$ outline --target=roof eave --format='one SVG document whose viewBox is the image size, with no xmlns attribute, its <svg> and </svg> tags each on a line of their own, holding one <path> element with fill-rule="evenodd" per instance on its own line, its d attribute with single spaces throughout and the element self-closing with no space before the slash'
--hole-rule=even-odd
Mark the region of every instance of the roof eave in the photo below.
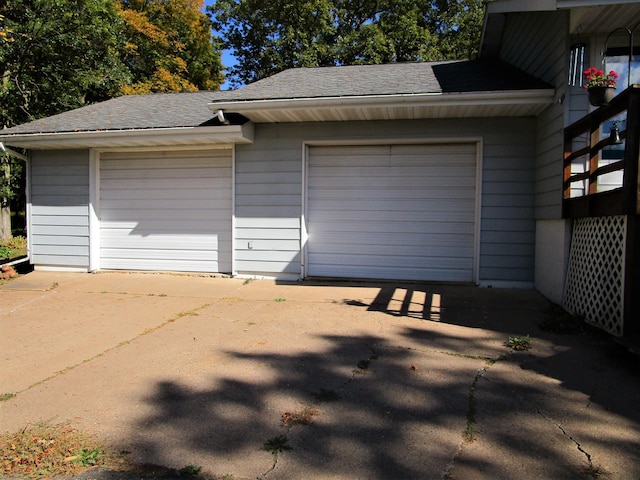
<svg viewBox="0 0 640 480">
<path fill-rule="evenodd" d="M 416 118 L 458 118 L 462 116 L 481 116 L 482 111 L 490 111 L 484 116 L 510 116 L 509 111 L 514 112 L 513 106 L 527 107 L 526 112 L 538 112 L 554 102 L 555 89 L 523 90 L 458 93 L 436 93 L 380 95 L 345 97 L 295 98 L 224 101 L 213 102 L 208 105 L 214 111 L 221 110 L 240 113 L 256 123 L 265 123 L 283 121 L 322 121 L 363 119 L 364 120 Z M 354 118 L 352 113 L 357 110 L 362 118 Z M 461 109 L 468 113 L 461 116 Z"/>
<path fill-rule="evenodd" d="M 226 145 L 240 143 L 253 143 L 254 137 L 254 129 L 251 121 L 241 125 L 202 127 L 187 127 L 88 131 L 31 133 L 4 135 L 0 134 L 0 141 L 7 145 L 20 148 L 35 149 L 99 148 L 106 149 L 114 148 L 133 147 L 205 146 Z"/>
</svg>

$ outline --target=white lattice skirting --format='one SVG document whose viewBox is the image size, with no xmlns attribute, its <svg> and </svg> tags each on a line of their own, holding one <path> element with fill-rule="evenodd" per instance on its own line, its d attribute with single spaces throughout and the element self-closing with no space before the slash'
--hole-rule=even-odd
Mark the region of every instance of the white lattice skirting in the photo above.
<svg viewBox="0 0 640 480">
<path fill-rule="evenodd" d="M 582 218 L 575 220 L 572 235 L 570 257 L 563 301 L 565 308 L 577 315 L 583 316 L 586 322 L 595 325 L 616 336 L 622 336 L 623 332 L 624 282 L 625 248 L 627 224 L 627 216 L 613 216 L 607 217 Z"/>
</svg>

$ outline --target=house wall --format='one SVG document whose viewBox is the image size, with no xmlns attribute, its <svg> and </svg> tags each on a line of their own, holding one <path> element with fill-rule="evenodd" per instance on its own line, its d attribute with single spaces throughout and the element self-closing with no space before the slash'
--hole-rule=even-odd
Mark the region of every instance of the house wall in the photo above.
<svg viewBox="0 0 640 480">
<path fill-rule="evenodd" d="M 482 167 L 479 278 L 484 285 L 531 285 L 534 277 L 535 236 L 534 195 L 536 121 L 532 118 L 446 119 L 406 121 L 344 122 L 304 124 L 259 124 L 255 126 L 255 144 L 235 146 L 235 269 L 238 274 L 299 278 L 301 271 L 301 216 L 303 209 L 303 143 L 314 140 L 335 141 L 372 139 L 392 143 L 397 140 L 440 141 L 445 138 L 482 140 Z M 33 262 L 40 268 L 89 270 L 90 153 L 86 150 L 33 152 L 31 166 L 31 210 L 30 233 Z"/>
<path fill-rule="evenodd" d="M 483 156 L 479 277 L 483 283 L 498 286 L 502 284 L 532 284 L 534 272 L 535 234 L 533 181 L 534 177 L 535 120 L 531 118 L 482 119 L 445 119 L 410 121 L 341 122 L 313 124 L 259 124 L 255 126 L 255 144 L 236 146 L 236 269 L 239 274 L 278 276 L 283 272 L 295 278 L 301 273 L 300 247 L 302 199 L 303 142 L 318 140 L 374 139 L 388 141 L 407 138 L 419 140 L 466 137 L 483 139 Z"/>
<path fill-rule="evenodd" d="M 536 239 L 535 287 L 553 302 L 561 303 L 569 251 L 569 223 L 562 219 L 563 130 L 572 109 L 581 108 L 568 86 L 569 24 L 569 11 L 550 12 L 533 12 L 510 14 L 506 23 L 500 54 L 501 59 L 556 87 L 556 102 L 545 110 L 536 120 L 535 199 Z"/>
<path fill-rule="evenodd" d="M 29 233 L 32 262 L 39 268 L 54 267 L 58 269 L 88 270 L 89 264 L 89 150 L 69 150 L 67 151 L 32 151 L 30 167 L 30 212 Z"/>
</svg>

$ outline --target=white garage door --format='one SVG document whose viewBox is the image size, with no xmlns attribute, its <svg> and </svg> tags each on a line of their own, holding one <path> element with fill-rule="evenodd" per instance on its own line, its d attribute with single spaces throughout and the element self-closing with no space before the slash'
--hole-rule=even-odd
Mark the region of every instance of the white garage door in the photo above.
<svg viewBox="0 0 640 480">
<path fill-rule="evenodd" d="M 312 276 L 469 282 L 474 281 L 474 267 L 476 208 L 476 144 L 460 144 L 345 146 L 324 146 L 310 147 L 308 165 L 307 207 L 308 259 L 307 275 Z"/>
<path fill-rule="evenodd" d="M 205 151 L 138 153 L 103 153 L 100 162 L 100 214 L 101 236 L 100 241 L 101 269 L 114 269 L 201 272 L 231 272 L 232 170 L 231 149 Z"/>
</svg>

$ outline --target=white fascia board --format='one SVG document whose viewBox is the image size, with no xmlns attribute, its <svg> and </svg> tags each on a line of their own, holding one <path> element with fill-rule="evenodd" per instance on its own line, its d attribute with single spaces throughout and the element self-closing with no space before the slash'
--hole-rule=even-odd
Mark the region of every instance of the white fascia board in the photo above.
<svg viewBox="0 0 640 480">
<path fill-rule="evenodd" d="M 554 101 L 555 89 L 534 89 L 532 90 L 520 90 L 462 93 L 443 93 L 376 95 L 357 97 L 329 97 L 255 100 L 220 102 L 208 104 L 212 110 L 222 109 L 239 113 L 260 110 L 264 111 L 323 108 L 336 108 L 334 109 L 359 107 L 364 108 L 390 108 L 409 105 L 417 107 L 424 106 L 446 105 L 455 106 L 492 105 L 518 104 L 522 105 L 536 103 L 546 104 Z"/>
<path fill-rule="evenodd" d="M 524 12 L 545 11 L 553 11 L 557 10 L 557 0 L 496 0 L 487 4 L 487 14 Z"/>
<path fill-rule="evenodd" d="M 606 6 L 624 4 L 637 3 L 638 0 L 496 0 L 487 4 L 487 14 L 509 13 L 522 12 L 551 11 L 583 7 L 598 6 Z"/>
<path fill-rule="evenodd" d="M 17 147 L 33 149 L 89 148 L 133 147 L 150 146 L 171 146 L 175 145 L 204 146 L 220 144 L 247 143 L 253 143 L 254 135 L 253 123 L 249 122 L 242 125 L 202 127 L 157 128 L 149 129 L 113 130 L 105 131 L 65 132 L 0 135 L 0 139 L 3 143 Z"/>
<path fill-rule="evenodd" d="M 638 0 L 557 0 L 557 9 L 567 9 L 584 7 L 603 6 L 607 6 L 627 4 L 634 4 L 638 2 Z"/>
</svg>

